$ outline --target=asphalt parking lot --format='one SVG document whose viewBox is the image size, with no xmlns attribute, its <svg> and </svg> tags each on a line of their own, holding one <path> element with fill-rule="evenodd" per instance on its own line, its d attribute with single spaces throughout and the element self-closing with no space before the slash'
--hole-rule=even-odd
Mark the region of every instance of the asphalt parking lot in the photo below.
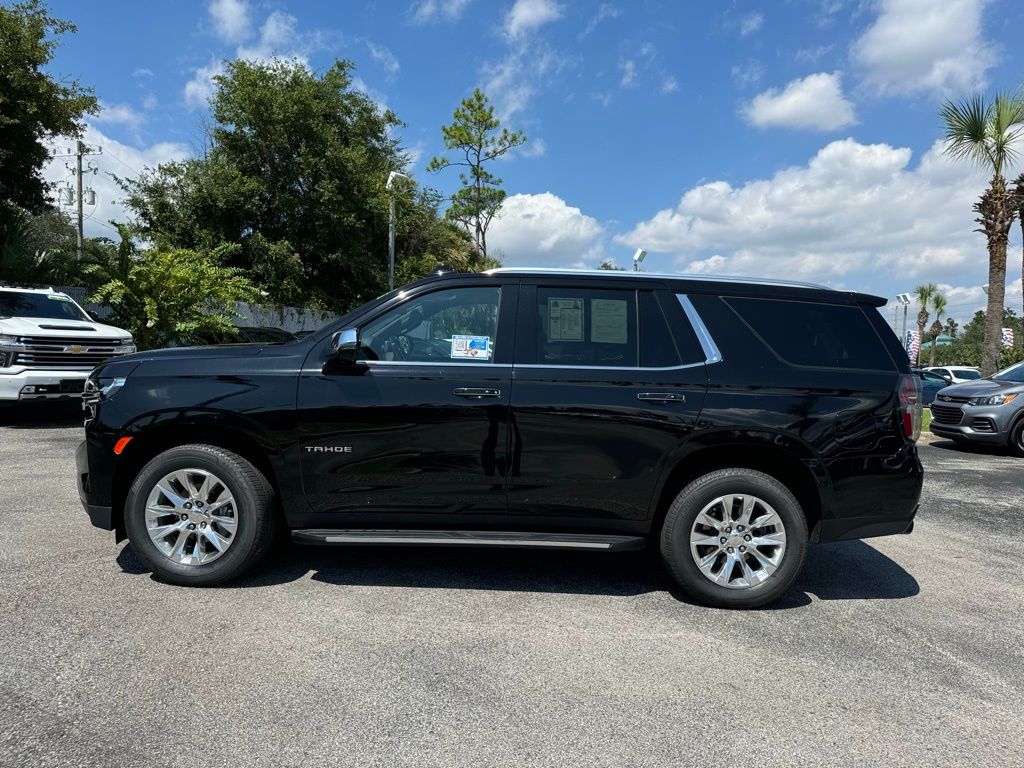
<svg viewBox="0 0 1024 768">
<path fill-rule="evenodd" d="M 730 612 L 693 606 L 675 592 L 651 556 L 439 550 L 281 548 L 253 577 L 227 588 L 198 590 L 154 582 L 126 547 L 88 524 L 74 489 L 73 450 L 82 437 L 76 412 L 0 414 L 0 766 L 615 766 L 756 765 L 1003 766 L 1024 764 L 1024 550 L 1021 545 L 1024 460 L 995 452 L 965 452 L 944 441 L 921 446 L 928 474 L 919 522 L 913 535 L 814 547 L 794 593 L 769 611 Z"/>
</svg>

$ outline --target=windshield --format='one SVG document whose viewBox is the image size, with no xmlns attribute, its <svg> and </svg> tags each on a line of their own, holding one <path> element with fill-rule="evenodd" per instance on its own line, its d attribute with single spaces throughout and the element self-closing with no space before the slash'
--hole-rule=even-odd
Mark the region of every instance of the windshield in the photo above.
<svg viewBox="0 0 1024 768">
<path fill-rule="evenodd" d="M 991 379 L 996 380 L 1016 382 L 1020 382 L 1024 383 L 1024 362 L 1020 362 L 994 374 Z"/>
<path fill-rule="evenodd" d="M 981 375 L 979 371 L 972 369 L 950 369 L 953 376 L 961 379 L 972 380 L 980 379 Z"/>
<path fill-rule="evenodd" d="M 69 297 L 61 294 L 47 294 L 0 291 L 0 317 L 19 317 L 84 321 L 88 322 L 90 318 L 81 311 L 72 301 Z"/>
</svg>

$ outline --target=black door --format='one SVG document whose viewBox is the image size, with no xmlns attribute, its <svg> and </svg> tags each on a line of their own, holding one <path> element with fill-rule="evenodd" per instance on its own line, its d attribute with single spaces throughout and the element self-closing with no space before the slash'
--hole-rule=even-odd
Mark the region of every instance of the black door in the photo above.
<svg viewBox="0 0 1024 768">
<path fill-rule="evenodd" d="M 506 523 L 507 513 L 505 481 L 508 464 L 508 406 L 510 394 L 512 347 L 517 297 L 516 285 L 475 281 L 471 284 L 440 288 L 433 286 L 383 310 L 359 326 L 359 361 L 357 365 L 331 365 L 327 348 L 311 353 L 300 380 L 301 469 L 306 496 L 319 526 L 327 527 L 357 527 L 367 525 L 471 526 Z"/>
<path fill-rule="evenodd" d="M 627 531 L 645 529 L 654 490 L 667 462 L 673 459 L 688 434 L 694 429 L 707 387 L 705 356 L 675 296 L 668 292 L 636 288 L 637 282 L 626 279 L 611 286 L 608 281 L 582 288 L 580 282 L 522 284 L 512 394 L 513 465 L 509 480 L 509 501 L 513 527 L 580 527 Z"/>
</svg>

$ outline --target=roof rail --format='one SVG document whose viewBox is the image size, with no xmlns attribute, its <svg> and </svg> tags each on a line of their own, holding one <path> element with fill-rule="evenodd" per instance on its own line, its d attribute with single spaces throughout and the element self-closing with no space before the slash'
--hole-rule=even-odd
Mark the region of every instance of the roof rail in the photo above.
<svg viewBox="0 0 1024 768">
<path fill-rule="evenodd" d="M 635 272 L 620 270 L 546 268 L 502 267 L 486 271 L 484 274 L 542 274 L 576 276 L 575 275 L 614 277 L 677 279 L 684 280 L 714 282 L 724 282 L 759 285 L 769 285 L 830 290 L 835 290 L 824 285 L 808 282 L 762 278 L 755 278 L 739 276 L 673 273 Z"/>
</svg>

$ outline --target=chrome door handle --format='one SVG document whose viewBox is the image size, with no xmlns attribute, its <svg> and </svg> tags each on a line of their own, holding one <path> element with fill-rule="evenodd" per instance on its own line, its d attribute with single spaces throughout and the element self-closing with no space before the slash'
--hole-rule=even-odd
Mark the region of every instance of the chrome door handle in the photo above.
<svg viewBox="0 0 1024 768">
<path fill-rule="evenodd" d="M 686 398 L 685 395 L 674 393 L 652 392 L 642 392 L 637 394 L 637 399 L 643 401 L 668 403 L 685 402 Z"/>
<path fill-rule="evenodd" d="M 475 399 L 482 398 L 493 398 L 500 397 L 501 391 L 497 389 L 469 387 L 457 387 L 453 390 L 453 394 L 460 397 Z"/>
</svg>

